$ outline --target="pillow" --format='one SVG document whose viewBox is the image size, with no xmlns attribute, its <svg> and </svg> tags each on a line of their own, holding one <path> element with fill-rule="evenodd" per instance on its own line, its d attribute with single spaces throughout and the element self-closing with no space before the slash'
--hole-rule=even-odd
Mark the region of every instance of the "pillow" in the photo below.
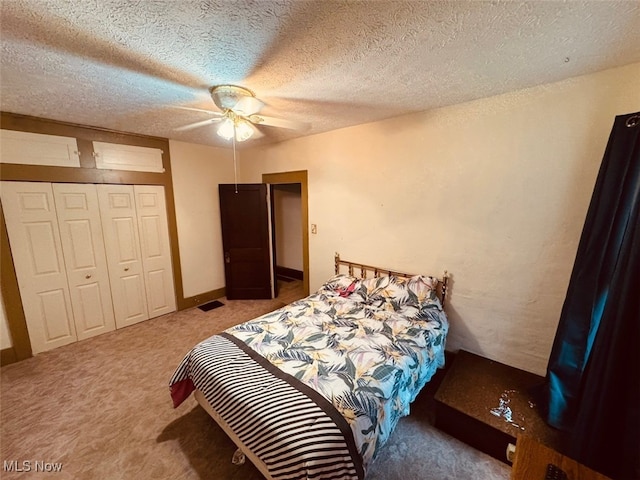
<svg viewBox="0 0 640 480">
<path fill-rule="evenodd" d="M 439 305 L 439 300 L 437 294 L 438 279 L 430 276 L 417 275 L 409 278 L 390 276 L 384 276 L 362 279 L 346 274 L 337 274 L 322 285 L 318 291 L 327 294 L 336 294 L 343 297 L 349 297 L 356 301 L 381 308 L 390 309 L 398 311 L 407 306 L 414 306 L 419 309 L 427 305 Z"/>
<path fill-rule="evenodd" d="M 320 287 L 319 291 L 325 293 L 336 293 L 341 296 L 346 297 L 356 290 L 360 281 L 358 278 L 345 274 L 337 274 L 328 280 Z"/>
<path fill-rule="evenodd" d="M 413 306 L 420 308 L 428 304 L 438 303 L 437 291 L 438 279 L 433 277 L 419 275 L 409 278 L 401 278 L 393 276 L 389 276 L 363 280 L 357 292 L 363 297 L 368 304 L 375 304 L 380 307 L 388 308 L 391 307 L 397 312 L 405 306 Z"/>
<path fill-rule="evenodd" d="M 387 302 L 396 301 L 402 296 L 402 289 L 398 289 L 397 278 L 392 276 L 382 276 L 361 280 L 356 293 L 362 300 L 366 304 L 375 306 L 379 308 L 388 308 Z"/>
<path fill-rule="evenodd" d="M 374 298 L 380 295 L 382 291 L 390 285 L 392 281 L 392 277 L 388 276 L 383 276 L 379 277 L 371 278 L 361 280 L 358 291 L 364 298 Z"/>
<path fill-rule="evenodd" d="M 409 293 L 411 299 L 410 303 L 415 303 L 421 306 L 426 303 L 430 303 L 438 299 L 437 293 L 438 279 L 430 276 L 419 275 L 409 278 L 407 282 L 406 282 Z"/>
</svg>

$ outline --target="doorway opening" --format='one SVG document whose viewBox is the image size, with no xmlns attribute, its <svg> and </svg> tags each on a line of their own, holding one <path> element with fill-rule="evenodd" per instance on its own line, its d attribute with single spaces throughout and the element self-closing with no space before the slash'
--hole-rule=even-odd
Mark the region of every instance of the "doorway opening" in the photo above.
<svg viewBox="0 0 640 480">
<path fill-rule="evenodd" d="M 307 171 L 287 172 L 262 174 L 262 182 L 271 185 L 271 197 L 274 220 L 273 221 L 275 238 L 274 251 L 276 259 L 276 276 L 285 279 L 301 280 L 303 297 L 309 295 L 309 251 Z"/>
</svg>

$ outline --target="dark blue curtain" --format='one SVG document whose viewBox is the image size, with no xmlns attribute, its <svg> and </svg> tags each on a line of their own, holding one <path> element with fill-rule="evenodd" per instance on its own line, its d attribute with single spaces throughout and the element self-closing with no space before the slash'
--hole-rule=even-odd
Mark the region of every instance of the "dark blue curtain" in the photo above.
<svg viewBox="0 0 640 480">
<path fill-rule="evenodd" d="M 570 281 L 548 366 L 546 388 L 549 424 L 568 432 L 565 453 L 583 463 L 616 479 L 640 479 L 640 112 L 616 117 L 600 169 L 580 240 Z"/>
</svg>

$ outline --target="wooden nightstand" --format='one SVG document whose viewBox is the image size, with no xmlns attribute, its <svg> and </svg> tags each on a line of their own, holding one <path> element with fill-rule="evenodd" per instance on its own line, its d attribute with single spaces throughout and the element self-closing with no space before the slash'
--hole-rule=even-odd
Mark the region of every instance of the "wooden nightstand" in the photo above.
<svg viewBox="0 0 640 480">
<path fill-rule="evenodd" d="M 544 480 L 548 464 L 554 464 L 565 472 L 567 476 L 567 480 L 610 480 L 609 478 L 590 469 L 570 458 L 565 456 L 554 450 L 540 443 L 531 437 L 524 435 L 519 435 L 517 439 L 515 455 L 511 476 L 511 480 Z"/>
<path fill-rule="evenodd" d="M 515 443 L 518 435 L 525 433 L 555 448 L 560 448 L 559 433 L 548 426 L 540 414 L 530 391 L 544 382 L 543 377 L 461 350 L 456 355 L 435 395 L 435 426 L 464 442 L 508 464 L 506 456 L 507 445 Z"/>
</svg>

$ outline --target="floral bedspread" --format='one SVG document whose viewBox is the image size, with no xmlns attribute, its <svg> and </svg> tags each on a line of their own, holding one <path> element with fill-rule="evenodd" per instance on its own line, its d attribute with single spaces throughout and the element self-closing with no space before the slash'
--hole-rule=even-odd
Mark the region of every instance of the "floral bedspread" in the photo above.
<svg viewBox="0 0 640 480">
<path fill-rule="evenodd" d="M 392 277 L 362 280 L 340 274 L 328 282 L 315 294 L 251 321 L 229 328 L 226 332 L 241 340 L 270 362 L 323 395 L 345 418 L 350 425 L 365 468 L 375 457 L 387 440 L 401 417 L 409 414 L 410 404 L 439 367 L 444 366 L 444 346 L 449 324 L 435 293 L 436 280 L 429 277 L 414 277 L 408 281 Z"/>
</svg>

